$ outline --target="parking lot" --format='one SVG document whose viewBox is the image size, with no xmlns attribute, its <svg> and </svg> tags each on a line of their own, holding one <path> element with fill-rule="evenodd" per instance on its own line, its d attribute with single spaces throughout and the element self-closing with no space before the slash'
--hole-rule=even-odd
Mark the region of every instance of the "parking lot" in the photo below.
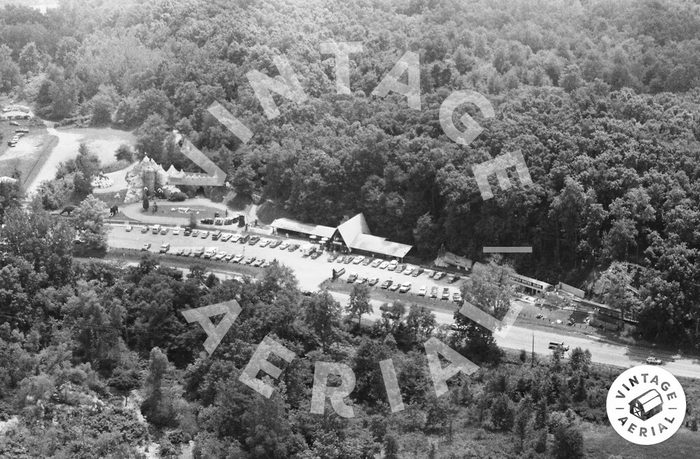
<svg viewBox="0 0 700 459">
<path fill-rule="evenodd" d="M 111 225 L 107 241 L 111 247 L 134 249 L 144 249 L 153 253 L 159 253 L 163 243 L 169 244 L 168 253 L 177 254 L 181 249 L 189 253 L 189 258 L 196 260 L 192 255 L 192 251 L 201 252 L 200 256 L 209 251 L 209 259 L 217 259 L 223 265 L 248 261 L 250 265 L 257 261 L 262 266 L 275 260 L 291 268 L 299 281 L 299 287 L 303 290 L 316 291 L 322 282 L 331 278 L 334 270 L 344 272 L 336 282 L 346 282 L 353 276 L 355 282 L 371 283 L 373 288 L 381 288 L 382 284 L 392 290 L 409 295 L 424 294 L 427 300 L 433 292 L 439 300 L 446 292 L 445 301 L 454 301 L 454 293 L 459 293 L 460 281 L 449 282 L 448 274 L 439 279 L 429 277 L 430 273 L 425 271 L 416 276 L 409 274 L 402 272 L 392 271 L 388 261 L 371 258 L 368 263 L 364 258 L 358 264 L 356 259 L 351 261 L 345 256 L 329 262 L 330 253 L 324 253 L 315 259 L 310 256 L 304 256 L 302 249 L 311 246 L 311 242 L 292 238 L 284 239 L 271 236 L 262 238 L 252 246 L 249 241 L 242 243 L 243 237 L 252 235 L 242 232 L 222 231 L 223 235 L 230 234 L 231 238 L 212 240 L 212 231 L 207 231 L 207 237 L 202 238 L 202 230 L 197 231 L 197 235 L 184 236 L 185 230 L 180 228 L 177 235 L 173 234 L 173 228 L 166 228 L 166 234 L 153 234 L 151 229 L 144 233 L 141 225 L 134 226 L 130 231 L 126 231 L 126 225 Z M 298 244 L 298 248 L 290 252 L 289 245 Z M 279 246 L 271 247 L 273 241 L 279 241 Z M 393 267 L 398 267 L 400 263 L 394 263 Z M 144 244 L 151 244 L 147 249 Z"/>
</svg>

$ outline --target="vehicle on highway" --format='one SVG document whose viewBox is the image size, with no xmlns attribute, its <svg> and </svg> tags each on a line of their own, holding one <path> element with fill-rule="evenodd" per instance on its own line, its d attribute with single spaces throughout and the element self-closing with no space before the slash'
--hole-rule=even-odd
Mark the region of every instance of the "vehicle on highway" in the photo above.
<svg viewBox="0 0 700 459">
<path fill-rule="evenodd" d="M 380 288 L 384 289 L 388 289 L 391 286 L 392 282 L 391 280 L 385 280 L 380 286 Z"/>
<path fill-rule="evenodd" d="M 360 255 L 360 256 L 355 257 L 352 262 L 354 264 L 358 265 L 364 261 L 365 257 Z"/>
<path fill-rule="evenodd" d="M 168 243 L 163 243 L 160 248 L 160 253 L 166 253 L 168 252 L 170 248 L 170 244 Z"/>
<path fill-rule="evenodd" d="M 195 229 L 193 229 L 191 233 L 191 236 L 194 237 L 198 237 L 199 235 L 199 230 Z"/>
<path fill-rule="evenodd" d="M 379 278 L 375 277 L 368 280 L 368 285 L 372 286 L 376 285 L 379 281 Z"/>
<path fill-rule="evenodd" d="M 376 260 L 372 261 L 371 266 L 375 268 L 379 267 L 382 263 L 383 261 L 380 259 L 374 259 Z"/>
<path fill-rule="evenodd" d="M 389 266 L 389 262 L 385 261 L 382 261 L 378 267 L 381 269 L 385 269 Z"/>
<path fill-rule="evenodd" d="M 229 261 L 232 263 L 240 263 L 243 259 L 244 258 L 243 255 L 236 255 Z"/>
<path fill-rule="evenodd" d="M 401 284 L 397 282 L 398 283 L 392 283 L 392 285 L 387 288 L 391 291 L 397 291 L 401 286 Z"/>
<path fill-rule="evenodd" d="M 438 291 L 439 291 L 437 286 L 433 286 L 431 289 L 430 297 L 436 299 L 437 299 L 438 295 Z"/>
<path fill-rule="evenodd" d="M 280 240 L 273 240 L 269 246 L 269 248 L 276 248 L 282 244 L 282 241 Z"/>
<path fill-rule="evenodd" d="M 448 287 L 444 287 L 443 290 L 441 298 L 441 300 L 449 300 L 450 298 L 450 291 Z"/>
<path fill-rule="evenodd" d="M 424 269 L 422 268 L 415 268 L 412 273 L 412 277 L 417 277 L 424 272 Z"/>
<path fill-rule="evenodd" d="M 419 289 L 418 296 L 425 296 L 427 292 L 427 287 L 425 286 L 423 286 Z"/>
<path fill-rule="evenodd" d="M 284 250 L 288 249 L 288 248 L 290 244 L 285 242 L 283 242 L 279 247 L 280 250 Z"/>
<path fill-rule="evenodd" d="M 270 245 L 271 241 L 267 239 L 263 239 L 260 243 L 259 246 L 262 247 L 266 247 Z"/>
<path fill-rule="evenodd" d="M 125 230 L 127 232 L 131 232 L 133 228 L 131 225 L 126 225 Z"/>
<path fill-rule="evenodd" d="M 356 273 L 351 273 L 348 275 L 347 282 L 348 283 L 352 283 L 356 281 L 358 277 Z"/>
<path fill-rule="evenodd" d="M 663 363 L 662 360 L 659 359 L 654 356 L 650 356 L 644 361 L 649 365 L 660 365 Z"/>
<path fill-rule="evenodd" d="M 550 342 L 548 348 L 551 350 L 560 350 L 565 352 L 569 350 L 569 349 L 568 345 L 567 347 L 564 342 Z"/>
<path fill-rule="evenodd" d="M 412 286 L 411 283 L 405 283 L 401 285 L 399 291 L 401 293 L 406 293 L 410 290 Z"/>
<path fill-rule="evenodd" d="M 460 304 L 462 303 L 462 299 L 461 294 L 460 292 L 457 292 L 453 293 L 453 299 L 452 297 L 453 302 Z"/>
<path fill-rule="evenodd" d="M 179 227 L 175 227 L 172 231 L 172 235 L 177 236 L 179 236 L 180 232 L 180 228 Z"/>
<path fill-rule="evenodd" d="M 328 256 L 327 260 L 328 262 L 332 262 L 336 260 L 338 256 L 337 254 L 333 253 L 332 253 Z"/>
<path fill-rule="evenodd" d="M 150 249 L 151 245 L 151 243 L 144 243 L 141 249 L 142 251 L 146 251 Z"/>
<path fill-rule="evenodd" d="M 209 235 L 209 232 L 205 230 L 201 232 L 200 237 L 203 239 L 207 239 Z"/>
<path fill-rule="evenodd" d="M 226 242 L 230 240 L 232 236 L 232 234 L 230 233 L 225 233 L 227 234 L 223 234 L 220 239 L 222 242 Z"/>
</svg>

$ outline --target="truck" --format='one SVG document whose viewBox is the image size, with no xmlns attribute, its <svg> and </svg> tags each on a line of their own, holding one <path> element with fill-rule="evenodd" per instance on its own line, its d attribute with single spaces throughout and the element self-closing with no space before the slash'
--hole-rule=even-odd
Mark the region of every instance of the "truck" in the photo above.
<svg viewBox="0 0 700 459">
<path fill-rule="evenodd" d="M 550 350 L 560 350 L 564 352 L 568 351 L 569 349 L 568 345 L 567 347 L 564 342 L 550 342 L 548 346 Z"/>
</svg>

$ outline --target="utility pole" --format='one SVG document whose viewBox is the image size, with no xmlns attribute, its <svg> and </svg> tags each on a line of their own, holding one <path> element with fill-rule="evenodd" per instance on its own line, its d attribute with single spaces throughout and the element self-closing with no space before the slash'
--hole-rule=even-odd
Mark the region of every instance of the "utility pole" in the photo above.
<svg viewBox="0 0 700 459">
<path fill-rule="evenodd" d="M 531 361 L 531 367 L 535 366 L 534 365 L 535 356 L 534 347 L 534 329 L 532 332 L 532 342 Z"/>
</svg>

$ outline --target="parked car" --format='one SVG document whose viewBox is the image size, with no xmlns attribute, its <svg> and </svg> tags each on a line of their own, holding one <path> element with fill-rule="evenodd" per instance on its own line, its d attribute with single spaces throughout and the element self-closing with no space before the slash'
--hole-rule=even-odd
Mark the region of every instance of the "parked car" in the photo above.
<svg viewBox="0 0 700 459">
<path fill-rule="evenodd" d="M 217 231 L 217 232 L 212 233 L 212 240 L 217 240 L 221 237 L 222 233 L 221 231 Z"/>
<path fill-rule="evenodd" d="M 212 258 L 216 255 L 217 251 L 216 248 L 212 248 L 214 247 L 207 249 L 202 256 L 203 258 L 208 259 Z"/>
<path fill-rule="evenodd" d="M 338 256 L 337 254 L 333 253 L 332 253 L 328 256 L 327 260 L 328 262 L 332 262 L 336 260 Z"/>
<path fill-rule="evenodd" d="M 163 243 L 160 248 L 160 253 L 166 253 L 168 252 L 170 248 L 170 244 L 168 243 Z"/>
<path fill-rule="evenodd" d="M 412 277 L 417 277 L 424 272 L 424 269 L 422 268 L 415 268 L 412 273 Z"/>
<path fill-rule="evenodd" d="M 298 244 L 293 244 L 289 246 L 288 250 L 289 252 L 293 252 L 299 248 L 301 246 Z"/>
<path fill-rule="evenodd" d="M 426 269 L 424 272 L 428 275 L 429 278 L 434 278 L 435 271 L 430 269 Z"/>
<path fill-rule="evenodd" d="M 446 273 L 442 272 L 437 272 L 434 277 L 434 279 L 439 280 L 445 277 Z"/>
<path fill-rule="evenodd" d="M 448 283 L 452 283 L 455 282 L 455 276 L 451 274 L 447 276 L 447 281 Z"/>
<path fill-rule="evenodd" d="M 143 226 L 141 229 L 141 233 L 146 234 L 144 233 L 148 233 L 148 228 L 147 226 Z"/>
<path fill-rule="evenodd" d="M 238 242 L 240 240 L 241 236 L 242 235 L 236 234 L 232 234 L 231 238 L 231 242 L 234 243 Z"/>
<path fill-rule="evenodd" d="M 384 261 L 380 263 L 379 268 L 381 269 L 385 269 L 389 266 L 389 262 L 385 261 Z"/>
<path fill-rule="evenodd" d="M 172 235 L 177 236 L 179 236 L 180 232 L 180 228 L 178 227 L 177 227 L 173 229 L 172 234 Z"/>
<path fill-rule="evenodd" d="M 196 257 L 202 257 L 205 251 L 204 247 L 199 247 L 201 248 L 193 249 L 193 256 Z"/>
<path fill-rule="evenodd" d="M 357 274 L 353 273 L 350 273 L 347 279 L 347 283 L 352 283 L 356 281 L 358 277 Z"/>
<path fill-rule="evenodd" d="M 564 352 L 568 351 L 569 347 L 564 344 L 566 343 L 562 342 L 550 342 L 548 348 L 551 350 L 560 350 Z"/>
<path fill-rule="evenodd" d="M 227 256 L 226 252 L 220 252 L 211 258 L 217 261 L 221 261 L 222 260 Z"/>
<path fill-rule="evenodd" d="M 348 264 L 352 262 L 354 258 L 353 256 L 346 256 L 344 260 L 344 264 Z"/>
<path fill-rule="evenodd" d="M 235 255 L 230 261 L 233 263 L 240 263 L 243 259 L 244 258 L 243 255 Z"/>
<path fill-rule="evenodd" d="M 244 264 L 248 265 L 255 261 L 255 257 L 248 257 L 244 259 L 243 259 L 241 263 Z"/>
<path fill-rule="evenodd" d="M 256 259 L 255 261 L 251 263 L 252 266 L 257 267 L 261 267 L 265 261 L 264 259 Z"/>
<path fill-rule="evenodd" d="M 437 286 L 433 286 L 431 289 L 430 297 L 436 299 L 437 299 L 438 295 L 438 288 Z"/>
<path fill-rule="evenodd" d="M 131 232 L 133 228 L 131 225 L 126 225 L 125 227 L 125 231 L 127 232 Z"/>
<path fill-rule="evenodd" d="M 253 236 L 249 238 L 248 244 L 252 246 L 257 244 L 260 240 L 260 237 L 258 236 Z"/>
<path fill-rule="evenodd" d="M 453 302 L 460 304 L 462 303 L 462 299 L 461 294 L 460 292 L 457 292 L 453 293 L 453 299 L 452 297 Z"/>
<path fill-rule="evenodd" d="M 289 247 L 289 243 L 283 242 L 285 243 L 282 243 L 279 247 L 280 250 L 285 250 Z"/>
<path fill-rule="evenodd" d="M 229 262 L 236 256 L 233 254 L 229 254 L 224 257 L 223 256 L 223 261 L 228 262 Z"/>
<path fill-rule="evenodd" d="M 403 273 L 404 270 L 407 269 L 407 265 L 405 264 L 398 264 L 395 270 L 396 273 Z"/>
<path fill-rule="evenodd" d="M 358 284 L 363 284 L 367 282 L 367 278 L 365 277 L 359 277 L 356 282 Z"/>
<path fill-rule="evenodd" d="M 183 233 L 183 236 L 191 236 L 192 230 L 191 228 L 186 228 Z"/>
<path fill-rule="evenodd" d="M 199 236 L 203 239 L 204 239 L 208 238 L 209 234 L 209 232 L 205 230 L 201 232 L 201 236 Z"/>
<path fill-rule="evenodd" d="M 250 240 L 251 236 L 247 234 L 245 235 L 244 235 L 237 241 L 241 244 L 245 244 Z"/>
<path fill-rule="evenodd" d="M 150 249 L 151 245 L 151 243 L 144 243 L 141 249 L 142 251 L 146 251 Z"/>
<path fill-rule="evenodd" d="M 375 277 L 368 280 L 368 285 L 372 286 L 376 285 L 379 281 L 379 278 Z"/>
<path fill-rule="evenodd" d="M 449 300 L 450 298 L 450 291 L 448 287 L 444 287 L 446 288 L 443 288 L 443 291 L 441 299 L 444 300 Z"/>
<path fill-rule="evenodd" d="M 391 271 L 395 271 L 398 265 L 398 263 L 395 259 L 388 263 L 387 270 Z"/>
<path fill-rule="evenodd" d="M 271 248 L 276 248 L 281 245 L 282 241 L 280 240 L 273 240 L 269 246 Z"/>
<path fill-rule="evenodd" d="M 193 229 L 191 233 L 191 236 L 194 237 L 198 237 L 199 235 L 199 230 L 195 229 Z"/>
<path fill-rule="evenodd" d="M 341 255 L 336 258 L 336 262 L 340 264 L 343 264 L 345 260 L 345 256 Z"/>
<path fill-rule="evenodd" d="M 391 286 L 392 282 L 391 280 L 386 280 L 379 286 L 383 289 L 387 289 Z"/>
<path fill-rule="evenodd" d="M 222 242 L 226 242 L 230 240 L 232 236 L 232 234 L 230 233 L 222 234 L 222 235 L 220 239 Z"/>
<path fill-rule="evenodd" d="M 168 229 L 167 227 L 162 227 L 160 231 L 160 235 L 167 235 Z"/>
<path fill-rule="evenodd" d="M 397 291 L 401 286 L 401 284 L 397 282 L 396 283 L 392 283 L 392 284 L 389 288 L 390 291 Z"/>
<path fill-rule="evenodd" d="M 659 359 L 654 356 L 650 356 L 644 361 L 649 365 L 660 365 L 663 363 L 662 360 Z"/>
<path fill-rule="evenodd" d="M 457 275 L 451 275 L 449 279 L 448 277 L 448 282 L 451 283 L 457 282 L 457 281 L 461 279 L 461 276 Z"/>
<path fill-rule="evenodd" d="M 271 241 L 267 239 L 265 239 L 260 242 L 260 247 L 268 247 L 266 246 L 270 245 Z"/>
<path fill-rule="evenodd" d="M 410 290 L 412 286 L 411 283 L 406 283 L 402 284 L 399 290 L 400 293 L 406 293 Z"/>
<path fill-rule="evenodd" d="M 375 268 L 380 267 L 383 261 L 380 259 L 375 259 L 371 264 L 371 266 Z"/>
<path fill-rule="evenodd" d="M 368 257 L 364 260 L 362 261 L 362 265 L 365 266 L 367 266 L 371 264 L 372 263 L 372 259 L 369 257 Z"/>
<path fill-rule="evenodd" d="M 418 296 L 425 296 L 427 292 L 427 287 L 425 286 L 423 286 L 419 289 Z"/>
<path fill-rule="evenodd" d="M 310 258 L 315 260 L 316 259 L 320 257 L 322 253 L 319 251 L 314 251 L 310 256 Z"/>
<path fill-rule="evenodd" d="M 363 261 L 364 261 L 365 257 L 360 255 L 361 256 L 357 256 L 353 259 L 352 263 L 358 265 Z"/>
<path fill-rule="evenodd" d="M 191 255 L 192 251 L 190 248 L 184 248 L 181 254 L 181 256 L 186 257 Z"/>
</svg>

